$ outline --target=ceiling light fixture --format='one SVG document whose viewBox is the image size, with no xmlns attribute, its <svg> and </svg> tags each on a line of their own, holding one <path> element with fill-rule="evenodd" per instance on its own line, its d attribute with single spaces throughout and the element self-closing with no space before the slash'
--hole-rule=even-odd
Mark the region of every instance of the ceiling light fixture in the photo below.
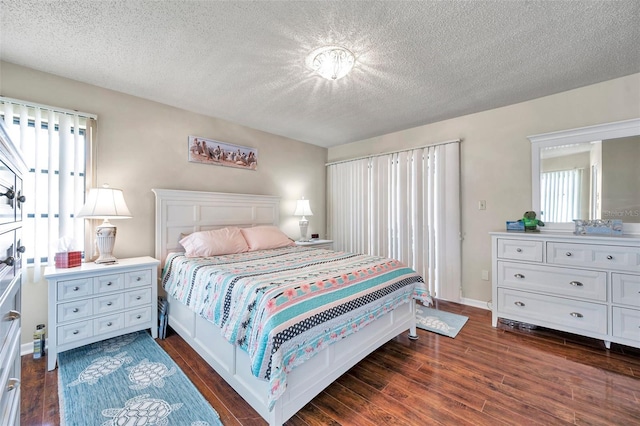
<svg viewBox="0 0 640 426">
<path fill-rule="evenodd" d="M 353 67 L 355 62 L 355 57 L 352 52 L 345 48 L 338 46 L 324 46 L 313 51 L 307 56 L 306 63 L 308 67 L 316 72 L 323 77 L 329 80 L 337 80 L 343 77 L 349 73 Z"/>
</svg>

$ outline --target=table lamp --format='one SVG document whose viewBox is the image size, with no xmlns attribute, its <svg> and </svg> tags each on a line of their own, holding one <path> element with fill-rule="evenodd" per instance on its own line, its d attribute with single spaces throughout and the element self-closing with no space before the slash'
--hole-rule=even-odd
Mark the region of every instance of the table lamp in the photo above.
<svg viewBox="0 0 640 426">
<path fill-rule="evenodd" d="M 99 252 L 99 256 L 94 263 L 114 263 L 118 260 L 112 255 L 116 234 L 116 227 L 108 221 L 111 219 L 123 219 L 132 217 L 123 197 L 123 192 L 119 189 L 110 188 L 106 183 L 102 188 L 91 188 L 84 205 L 76 216 L 92 219 L 104 219 L 103 223 L 96 228 L 96 244 Z"/>
<path fill-rule="evenodd" d="M 303 242 L 308 241 L 307 237 L 308 223 L 309 223 L 305 216 L 312 216 L 313 214 L 310 208 L 309 200 L 304 199 L 304 196 L 302 199 L 297 201 L 296 210 L 295 208 L 294 216 L 303 216 L 299 222 L 301 237 L 299 241 Z"/>
</svg>

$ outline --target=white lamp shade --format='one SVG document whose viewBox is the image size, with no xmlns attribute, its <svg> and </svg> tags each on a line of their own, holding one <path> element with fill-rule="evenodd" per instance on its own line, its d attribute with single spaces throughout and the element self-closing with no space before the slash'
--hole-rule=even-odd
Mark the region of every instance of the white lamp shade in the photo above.
<svg viewBox="0 0 640 426">
<path fill-rule="evenodd" d="M 313 214 L 310 208 L 310 205 L 309 200 L 303 199 L 297 201 L 296 210 L 295 208 L 294 216 L 312 216 Z"/>
<path fill-rule="evenodd" d="M 106 185 L 101 188 L 91 188 L 84 205 L 80 210 L 76 216 L 78 217 L 110 219 L 118 219 L 131 218 L 131 214 L 124 200 L 123 192 L 118 189 L 110 188 Z"/>
</svg>

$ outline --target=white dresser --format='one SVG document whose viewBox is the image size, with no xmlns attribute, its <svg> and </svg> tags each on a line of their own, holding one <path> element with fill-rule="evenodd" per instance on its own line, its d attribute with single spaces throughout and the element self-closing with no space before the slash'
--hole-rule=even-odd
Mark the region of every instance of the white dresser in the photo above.
<svg viewBox="0 0 640 426">
<path fill-rule="evenodd" d="M 160 261 L 150 257 L 119 259 L 116 264 L 83 263 L 80 267 L 70 268 L 46 267 L 45 272 L 49 287 L 48 310 L 48 370 L 53 370 L 56 365 L 58 353 L 81 346 L 128 333 L 144 329 L 151 329 L 153 338 L 157 338 L 157 269 Z"/>
<path fill-rule="evenodd" d="M 492 232 L 492 294 L 493 300 L 492 323 L 495 328 L 498 318 L 509 319 L 604 340 L 607 349 L 612 342 L 640 348 L 640 238 L 624 236 L 615 237 L 574 235 L 569 233 L 520 233 Z"/>
<path fill-rule="evenodd" d="M 1 317 L 0 326 L 0 425 L 10 425 L 19 424 L 20 416 L 20 396 L 21 362 L 20 353 L 21 331 L 21 301 L 22 297 L 21 286 L 22 258 L 25 248 L 21 243 L 21 232 L 23 216 L 22 204 L 27 200 L 22 193 L 22 178 L 26 170 L 26 166 L 18 150 L 11 141 L 4 125 L 4 121 L 0 119 L 0 313 Z"/>
</svg>

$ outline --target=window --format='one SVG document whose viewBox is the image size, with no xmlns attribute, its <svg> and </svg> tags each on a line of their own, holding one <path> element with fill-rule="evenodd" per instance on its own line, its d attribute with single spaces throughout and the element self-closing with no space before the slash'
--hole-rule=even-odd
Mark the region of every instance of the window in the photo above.
<svg viewBox="0 0 640 426">
<path fill-rule="evenodd" d="M 84 252 L 85 239 L 84 221 L 73 217 L 82 205 L 87 184 L 91 182 L 86 172 L 90 170 L 91 136 L 95 131 L 95 116 L 0 97 L 0 114 L 14 143 L 20 147 L 28 170 L 23 183 L 23 192 L 27 198 L 24 208 L 23 244 L 26 248 L 25 256 L 27 265 L 36 267 L 34 271 L 34 281 L 39 280 L 40 266 L 53 260 L 54 254 L 62 249 L 72 248 Z"/>
<path fill-rule="evenodd" d="M 327 216 L 328 234 L 333 241 L 335 249 L 398 259 L 422 275 L 429 288 L 432 296 L 454 301 L 459 301 L 461 282 L 459 172 L 459 142 L 438 145 L 330 164 L 327 169 L 328 212 Z"/>
</svg>

